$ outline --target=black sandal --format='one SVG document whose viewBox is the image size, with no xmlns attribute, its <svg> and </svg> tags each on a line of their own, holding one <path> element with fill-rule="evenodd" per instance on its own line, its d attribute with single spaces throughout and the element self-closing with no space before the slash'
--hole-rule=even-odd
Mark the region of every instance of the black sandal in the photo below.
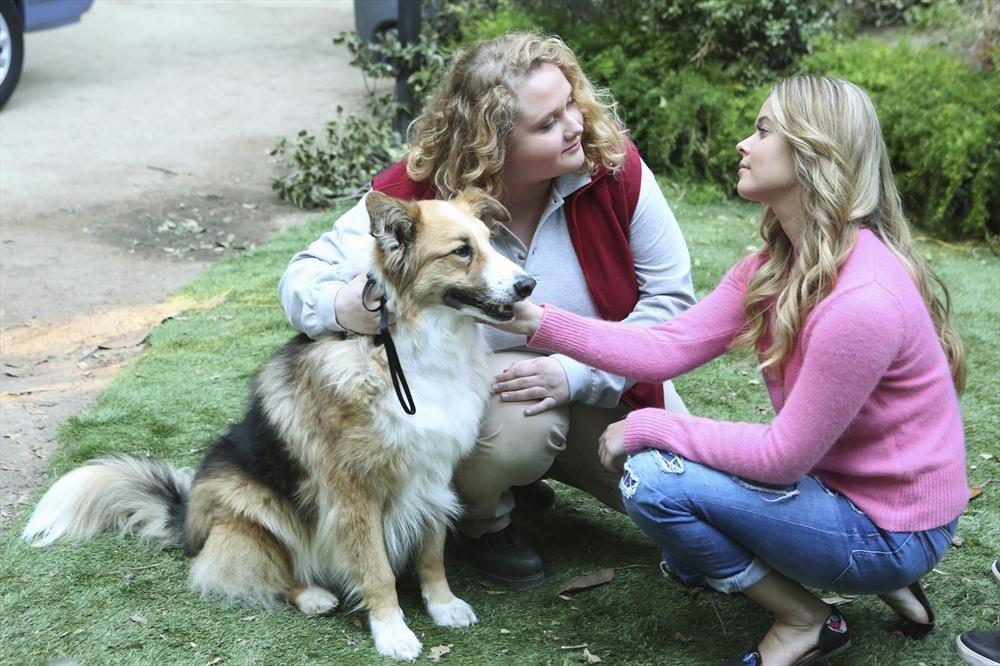
<svg viewBox="0 0 1000 666">
<path fill-rule="evenodd" d="M 840 654 L 850 647 L 851 640 L 849 631 L 845 620 L 838 610 L 833 609 L 821 629 L 817 645 L 811 650 L 800 657 L 798 661 L 794 662 L 793 666 L 807 666 Z M 754 650 L 724 662 L 722 666 L 764 666 L 760 653 Z"/>
<path fill-rule="evenodd" d="M 926 613 L 929 621 L 925 623 L 912 620 L 899 615 L 898 619 L 889 625 L 888 631 L 893 634 L 914 639 L 922 639 L 935 628 L 935 614 L 919 580 L 907 587 L 921 605 Z"/>
</svg>

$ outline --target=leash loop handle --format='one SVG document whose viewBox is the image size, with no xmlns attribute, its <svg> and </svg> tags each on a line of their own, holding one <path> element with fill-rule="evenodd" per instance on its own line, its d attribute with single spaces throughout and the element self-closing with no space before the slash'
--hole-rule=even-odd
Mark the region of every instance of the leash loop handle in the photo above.
<svg viewBox="0 0 1000 666">
<path fill-rule="evenodd" d="M 375 279 L 370 273 L 362 293 L 362 306 L 370 312 L 379 312 L 379 335 L 375 337 L 375 345 L 384 345 L 386 352 L 390 374 L 397 397 L 403 409 L 407 414 L 412 415 L 416 413 L 416 407 L 401 367 L 398 355 L 389 331 L 388 316 L 388 310 L 384 294 L 378 298 L 378 306 L 374 308 L 369 308 L 367 302 L 369 293 L 377 284 Z"/>
<path fill-rule="evenodd" d="M 404 411 L 410 415 L 415 414 L 416 408 L 400 364 L 398 356 L 388 328 L 388 311 L 384 296 L 380 300 L 380 338 L 385 347 L 391 377 L 397 397 Z"/>
<path fill-rule="evenodd" d="M 370 274 L 369 274 L 362 293 L 362 306 L 369 312 L 375 312 L 384 309 L 385 297 L 380 297 L 377 301 L 378 305 L 371 307 L 368 306 L 369 292 L 377 285 L 375 278 Z"/>
</svg>

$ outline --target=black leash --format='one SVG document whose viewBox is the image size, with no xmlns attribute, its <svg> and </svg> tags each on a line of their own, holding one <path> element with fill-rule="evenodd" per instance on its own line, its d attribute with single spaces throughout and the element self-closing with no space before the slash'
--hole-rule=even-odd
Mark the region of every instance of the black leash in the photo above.
<svg viewBox="0 0 1000 666">
<path fill-rule="evenodd" d="M 379 335 L 375 336 L 375 346 L 385 346 L 390 374 L 397 397 L 404 411 L 410 415 L 415 414 L 416 408 L 402 369 L 397 352 L 389 332 L 388 315 L 388 310 L 384 293 L 379 296 L 379 304 L 377 308 L 369 308 L 367 302 L 368 292 L 377 285 L 375 278 L 369 275 L 362 294 L 362 301 L 363 307 L 370 312 L 379 311 Z"/>
</svg>

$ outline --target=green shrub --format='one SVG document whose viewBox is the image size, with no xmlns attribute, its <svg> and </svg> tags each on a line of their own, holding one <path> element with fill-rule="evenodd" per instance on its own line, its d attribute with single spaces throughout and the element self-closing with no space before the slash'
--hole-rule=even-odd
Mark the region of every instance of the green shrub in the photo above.
<svg viewBox="0 0 1000 666">
<path fill-rule="evenodd" d="M 793 0 L 755 0 L 739 3 L 706 0 L 691 3 L 668 0 L 583 0 L 572 3 L 553 3 L 542 0 L 501 0 L 492 12 L 463 26 L 464 42 L 488 38 L 513 30 L 538 30 L 558 33 L 577 54 L 583 68 L 596 85 L 610 87 L 632 136 L 650 168 L 680 182 L 705 182 L 729 192 L 735 181 L 736 143 L 752 131 L 754 117 L 769 87 L 754 82 L 771 71 L 763 62 L 787 62 L 809 49 L 821 26 L 828 26 L 832 20 L 828 2 L 799 4 Z M 785 18 L 803 4 L 809 4 L 794 20 Z"/>
<path fill-rule="evenodd" d="M 547 3 L 540 0 L 512 0 L 499 6 L 489 25 L 520 29 L 527 25 L 560 26 L 559 33 L 572 48 L 595 83 L 609 86 L 621 108 L 623 117 L 649 166 L 655 171 L 681 182 L 706 181 L 731 193 L 735 178 L 735 144 L 751 132 L 753 119 L 774 80 L 797 70 L 838 75 L 867 88 L 876 102 L 904 203 L 913 221 L 927 231 L 944 237 L 982 239 L 1000 235 L 1000 124 L 996 91 L 1000 89 L 1000 78 L 994 68 L 981 71 L 938 49 L 886 44 L 867 39 L 848 40 L 819 35 L 834 24 L 829 3 L 802 3 L 795 0 L 695 1 L 654 0 L 564 3 Z M 866 21 L 889 21 L 891 12 L 945 11 L 955 3 L 951 0 L 902 0 L 859 4 L 855 9 L 873 12 Z"/>
<path fill-rule="evenodd" d="M 905 206 L 914 222 L 933 234 L 954 238 L 992 238 L 1000 233 L 1000 119 L 996 91 L 1000 89 L 995 38 L 982 35 L 981 71 L 938 49 L 846 39 L 834 32 L 851 23 L 935 23 L 956 10 L 958 0 L 857 0 L 846 3 L 827 0 L 580 0 L 570 3 L 541 0 L 442 0 L 423 24 L 420 44 L 403 48 L 392 33 L 373 46 L 347 33 L 341 37 L 368 78 L 393 77 L 401 62 L 413 69 L 409 80 L 418 98 L 426 97 L 455 47 L 515 30 L 555 31 L 577 54 L 584 69 L 598 85 L 611 88 L 625 121 L 650 168 L 680 183 L 706 183 L 709 189 L 733 193 L 737 160 L 734 145 L 752 131 L 754 118 L 774 80 L 799 70 L 842 76 L 866 88 L 876 103 Z M 283 140 L 277 150 L 289 155 L 289 173 L 273 182 L 281 196 L 303 206 L 325 205 L 366 185 L 371 176 L 399 157 L 403 147 L 393 128 L 395 104 L 384 97 L 372 106 L 371 131 L 358 116 L 340 117 L 328 126 L 326 146 L 302 132 L 294 146 Z"/>
<path fill-rule="evenodd" d="M 490 3 L 487 10 L 484 4 L 484 11 L 470 11 L 470 20 L 464 23 L 461 28 L 461 43 L 465 46 L 511 32 L 553 32 L 552 28 L 547 28 L 542 20 L 512 0 L 498 0 Z"/>
<path fill-rule="evenodd" d="M 937 50 L 917 48 L 904 41 L 890 46 L 867 38 L 845 43 L 830 43 L 802 61 L 805 71 L 841 76 L 866 89 L 876 105 L 904 204 L 914 221 L 927 231 L 940 236 L 983 239 L 1000 234 L 1000 97 L 1000 74 L 995 71 L 977 72 L 960 61 Z"/>
<path fill-rule="evenodd" d="M 301 208 L 314 208 L 331 206 L 344 199 L 358 196 L 376 174 L 402 157 L 404 147 L 393 127 L 393 115 L 384 113 L 370 118 L 346 113 L 338 106 L 336 119 L 328 122 L 324 132 L 325 140 L 320 142 L 305 130 L 300 131 L 293 143 L 282 137 L 270 154 L 286 157 L 285 172 L 272 180 L 272 189 L 283 199 Z M 394 108 L 389 100 L 385 100 L 375 108 Z"/>
<path fill-rule="evenodd" d="M 653 170 L 684 180 L 705 180 L 730 189 L 735 182 L 737 158 L 735 144 L 753 131 L 753 121 L 767 91 L 767 86 L 753 86 L 731 79 L 722 68 L 715 64 L 689 65 L 676 69 L 665 69 L 647 61 L 627 60 L 612 81 L 611 89 L 624 110 L 623 115 L 645 159 Z"/>
<path fill-rule="evenodd" d="M 303 129 L 292 142 L 282 137 L 270 153 L 285 156 L 285 172 L 272 180 L 272 188 L 282 199 L 302 208 L 328 207 L 344 199 L 358 196 L 376 174 L 402 158 L 405 148 L 399 121 L 402 114 L 402 126 L 420 110 L 407 108 L 395 100 L 393 94 L 377 93 L 375 81 L 379 79 L 394 79 L 402 67 L 410 73 L 406 81 L 418 105 L 430 94 L 458 41 L 463 24 L 486 15 L 490 0 L 442 0 L 435 4 L 435 10 L 422 16 L 420 39 L 415 43 L 403 46 L 395 29 L 379 34 L 374 44 L 366 42 L 355 32 L 343 32 L 332 40 L 337 44 L 344 44 L 352 55 L 351 64 L 360 68 L 365 78 L 369 113 L 346 113 L 338 106 L 336 119 L 327 123 L 323 142 Z"/>
<path fill-rule="evenodd" d="M 915 10 L 924 9 L 941 3 L 940 0 L 846 0 L 844 10 L 850 19 L 865 27 L 878 27 L 902 24 L 906 21 L 906 17 Z M 947 0 L 952 5 L 955 0 Z"/>
<path fill-rule="evenodd" d="M 516 0 L 516 5 L 524 8 L 544 26 L 557 31 L 579 52 L 592 54 L 618 47 L 627 58 L 634 59 L 654 55 L 662 64 L 676 70 L 690 64 L 698 65 L 712 63 L 726 67 L 731 77 L 741 82 L 758 83 L 770 80 L 794 64 L 801 55 L 810 51 L 814 40 L 835 26 L 839 3 L 829 0 L 591 0 L 571 2 L 552 2 L 548 0 Z"/>
</svg>

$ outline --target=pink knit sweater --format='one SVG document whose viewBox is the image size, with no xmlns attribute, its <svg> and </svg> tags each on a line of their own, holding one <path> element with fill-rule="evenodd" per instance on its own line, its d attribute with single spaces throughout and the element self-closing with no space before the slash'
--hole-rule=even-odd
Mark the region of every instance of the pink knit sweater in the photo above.
<svg viewBox="0 0 1000 666">
<path fill-rule="evenodd" d="M 791 483 L 807 473 L 848 497 L 880 527 L 892 531 L 925 530 L 946 524 L 959 515 L 967 502 L 964 437 L 958 401 L 946 359 L 924 302 L 907 271 L 873 233 L 861 229 L 854 249 L 840 270 L 834 290 L 809 315 L 781 377 L 764 376 L 776 416 L 769 425 L 720 421 L 656 409 L 635 410 L 626 418 L 625 447 L 631 453 L 647 448 L 667 449 L 686 458 L 743 477 L 767 483 Z M 548 306 L 530 346 L 565 353 L 595 367 L 642 381 L 662 381 L 689 371 L 723 354 L 745 322 L 742 303 L 749 278 L 761 260 L 750 256 L 731 269 L 714 291 L 698 304 L 666 323 L 650 328 L 584 318 Z"/>
</svg>

